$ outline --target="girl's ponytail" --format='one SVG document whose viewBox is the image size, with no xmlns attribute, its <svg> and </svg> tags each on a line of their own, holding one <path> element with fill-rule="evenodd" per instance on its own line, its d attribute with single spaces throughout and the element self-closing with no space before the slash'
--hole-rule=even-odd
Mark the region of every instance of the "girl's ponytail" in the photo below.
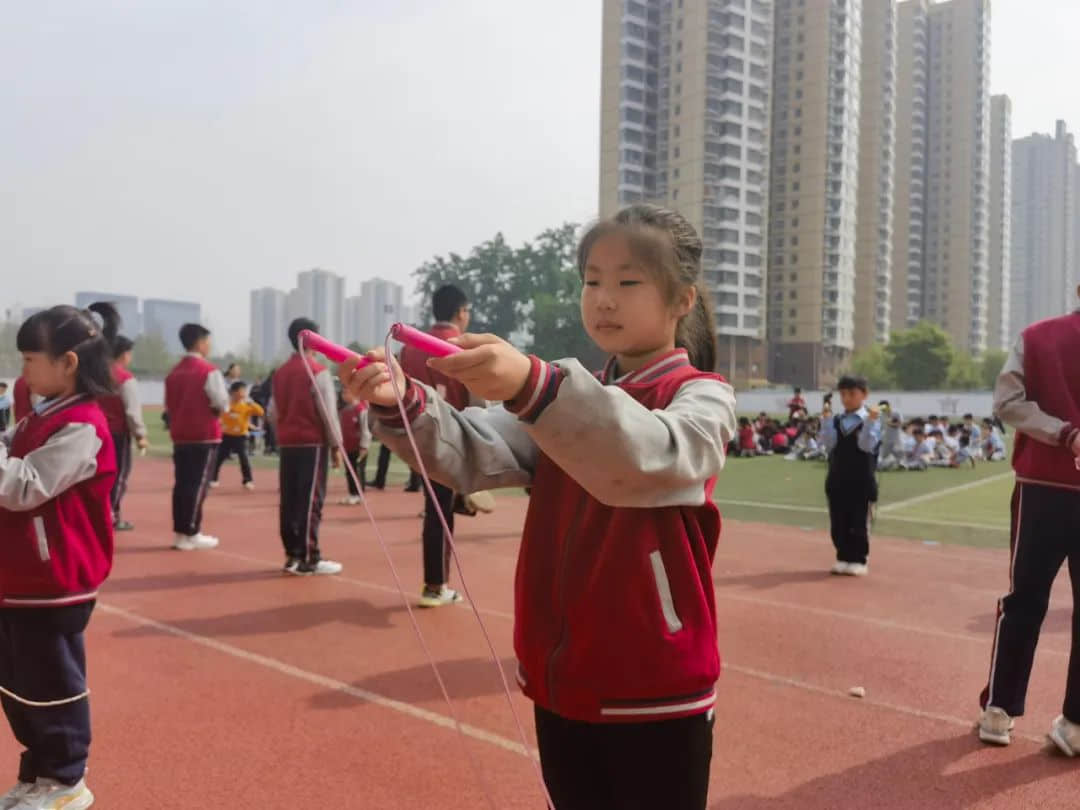
<svg viewBox="0 0 1080 810">
<path fill-rule="evenodd" d="M 110 348 L 112 350 L 119 332 L 121 321 L 119 314 L 114 305 L 106 302 L 93 302 L 88 307 L 89 311 L 96 314 L 100 317 L 102 324 L 102 333 Z"/>
<path fill-rule="evenodd" d="M 696 300 L 690 311 L 679 322 L 676 332 L 676 346 L 685 349 L 692 365 L 702 371 L 715 371 L 717 361 L 717 347 L 715 323 L 708 290 L 700 280 L 694 284 L 696 291 Z"/>
</svg>

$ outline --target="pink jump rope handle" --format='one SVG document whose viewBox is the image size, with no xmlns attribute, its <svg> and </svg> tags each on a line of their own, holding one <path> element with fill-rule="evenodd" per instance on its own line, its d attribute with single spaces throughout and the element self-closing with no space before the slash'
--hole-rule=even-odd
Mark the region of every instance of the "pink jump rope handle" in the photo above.
<svg viewBox="0 0 1080 810">
<path fill-rule="evenodd" d="M 444 357 L 461 352 L 462 348 L 402 323 L 395 323 L 390 330 L 391 336 L 397 341 L 413 347 L 427 354 L 438 357 Z"/>
<path fill-rule="evenodd" d="M 459 347 L 401 323 L 396 323 L 391 328 L 391 336 L 396 340 L 433 356 L 443 357 L 463 350 Z M 304 348 L 321 353 L 333 362 L 342 363 L 359 356 L 354 352 L 330 341 L 310 330 L 303 330 L 298 337 Z M 362 358 L 357 368 L 362 368 L 372 362 L 366 358 Z"/>
</svg>

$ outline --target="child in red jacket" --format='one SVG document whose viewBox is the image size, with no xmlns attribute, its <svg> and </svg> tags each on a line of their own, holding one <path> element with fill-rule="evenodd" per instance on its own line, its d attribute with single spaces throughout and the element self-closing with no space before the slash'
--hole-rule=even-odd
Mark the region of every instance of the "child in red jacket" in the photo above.
<svg viewBox="0 0 1080 810">
<path fill-rule="evenodd" d="M 368 422 L 368 403 L 364 401 L 350 401 L 351 397 L 345 396 L 339 404 L 339 418 L 344 450 L 349 463 L 356 475 L 359 482 L 359 487 L 346 466 L 345 473 L 349 493 L 339 502 L 345 505 L 356 505 L 361 502 L 360 491 L 365 488 L 366 459 L 371 438 L 371 434 Z"/>
<path fill-rule="evenodd" d="M 431 477 L 461 492 L 530 485 L 532 489 L 515 580 L 515 641 L 519 685 L 535 704 L 536 731 L 545 781 L 558 810 L 645 807 L 673 810 L 704 810 L 707 800 L 716 682 L 720 668 L 711 566 L 721 526 L 711 493 L 736 427 L 733 389 L 715 373 L 716 351 L 709 304 L 701 283 L 702 241 L 681 214 L 649 205 L 635 205 L 590 229 L 579 246 L 578 261 L 583 283 L 581 313 L 588 335 L 612 358 L 598 376 L 573 359 L 550 363 L 524 355 L 495 336 L 465 335 L 454 341 L 466 351 L 430 361 L 433 369 L 466 385 L 477 398 L 505 403 L 501 407 L 454 409 L 432 388 L 404 377 L 396 363 L 346 364 L 340 375 L 355 396 L 371 401 L 376 434 L 413 464 L 390 382 L 392 372 L 404 393 L 405 411 Z"/>
<path fill-rule="evenodd" d="M 94 804 L 84 777 L 91 735 L 83 635 L 95 603 L 97 590 L 111 569 L 113 550 L 111 492 L 116 472 L 115 451 L 105 417 L 94 399 L 114 393 L 110 344 L 119 321 L 114 308 L 97 305 L 103 326 L 87 311 L 68 306 L 53 307 L 32 316 L 20 327 L 16 344 L 24 359 L 23 373 L 30 391 L 44 399 L 20 422 L 8 445 L 0 443 L 0 632 L 0 701 L 17 740 L 24 746 L 17 785 L 0 798 L 0 807 L 19 810 L 82 809 Z"/>
</svg>

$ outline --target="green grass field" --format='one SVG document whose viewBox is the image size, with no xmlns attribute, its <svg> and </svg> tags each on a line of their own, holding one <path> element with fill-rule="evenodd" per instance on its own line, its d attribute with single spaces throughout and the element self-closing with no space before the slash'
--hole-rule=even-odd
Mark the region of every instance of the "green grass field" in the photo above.
<svg viewBox="0 0 1080 810">
<path fill-rule="evenodd" d="M 880 474 L 880 506 L 873 530 L 876 534 L 933 542 L 998 547 L 1008 546 L 1009 500 L 1013 484 L 1009 464 L 980 462 L 976 469 L 933 469 L 923 472 L 893 472 Z M 827 530 L 828 522 L 824 493 L 825 466 L 823 462 L 787 461 L 778 456 L 745 459 L 731 458 L 716 485 L 715 498 L 725 518 Z M 172 447 L 160 418 L 160 408 L 146 408 L 145 416 L 150 434 L 151 456 L 169 457 Z M 392 461 L 387 483 L 393 485 L 403 484 L 408 475 L 408 468 L 395 456 Z M 277 458 L 259 455 L 252 460 L 256 469 L 276 470 Z M 523 494 L 520 490 L 508 490 L 504 494 L 514 496 Z M 369 466 L 369 475 L 373 474 L 373 459 Z"/>
</svg>

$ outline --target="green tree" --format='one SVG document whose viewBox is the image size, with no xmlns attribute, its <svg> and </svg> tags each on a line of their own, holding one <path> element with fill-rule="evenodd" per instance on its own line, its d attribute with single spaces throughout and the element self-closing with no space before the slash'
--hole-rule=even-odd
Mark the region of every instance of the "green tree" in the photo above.
<svg viewBox="0 0 1080 810">
<path fill-rule="evenodd" d="M 980 361 L 981 381 L 982 387 L 986 389 L 993 389 L 997 379 L 1007 359 L 1007 352 L 999 349 L 991 349 L 984 353 Z"/>
<path fill-rule="evenodd" d="M 972 357 L 969 353 L 961 351 L 955 351 L 949 369 L 946 384 L 948 388 L 955 390 L 977 390 L 981 388 L 983 379 L 981 366 Z"/>
<path fill-rule="evenodd" d="M 421 297 L 423 308 L 421 322 L 431 322 L 431 296 L 440 286 L 451 283 L 460 287 L 469 298 L 473 314 L 470 332 L 489 332 L 506 337 L 517 330 L 525 318 L 524 308 L 530 296 L 525 295 L 528 279 L 519 271 L 516 252 L 500 233 L 493 238 L 477 246 L 465 257 L 452 253 L 445 257 L 434 257 L 412 273 L 417 281 L 416 291 Z"/>
<path fill-rule="evenodd" d="M 947 383 L 954 351 L 948 335 L 940 326 L 923 321 L 910 329 L 894 333 L 885 349 L 889 359 L 889 366 L 900 388 L 907 390 L 923 390 L 941 388 Z"/>
<path fill-rule="evenodd" d="M 895 387 L 896 381 L 891 368 L 891 361 L 884 345 L 880 344 L 874 344 L 855 354 L 852 359 L 851 370 L 854 374 L 865 377 L 872 389 L 887 389 Z"/>
<path fill-rule="evenodd" d="M 132 370 L 138 375 L 143 375 L 153 377 L 161 377 L 168 373 L 176 359 L 170 354 L 164 341 L 158 334 L 143 335 L 137 340 L 133 353 L 133 359 Z"/>
</svg>

